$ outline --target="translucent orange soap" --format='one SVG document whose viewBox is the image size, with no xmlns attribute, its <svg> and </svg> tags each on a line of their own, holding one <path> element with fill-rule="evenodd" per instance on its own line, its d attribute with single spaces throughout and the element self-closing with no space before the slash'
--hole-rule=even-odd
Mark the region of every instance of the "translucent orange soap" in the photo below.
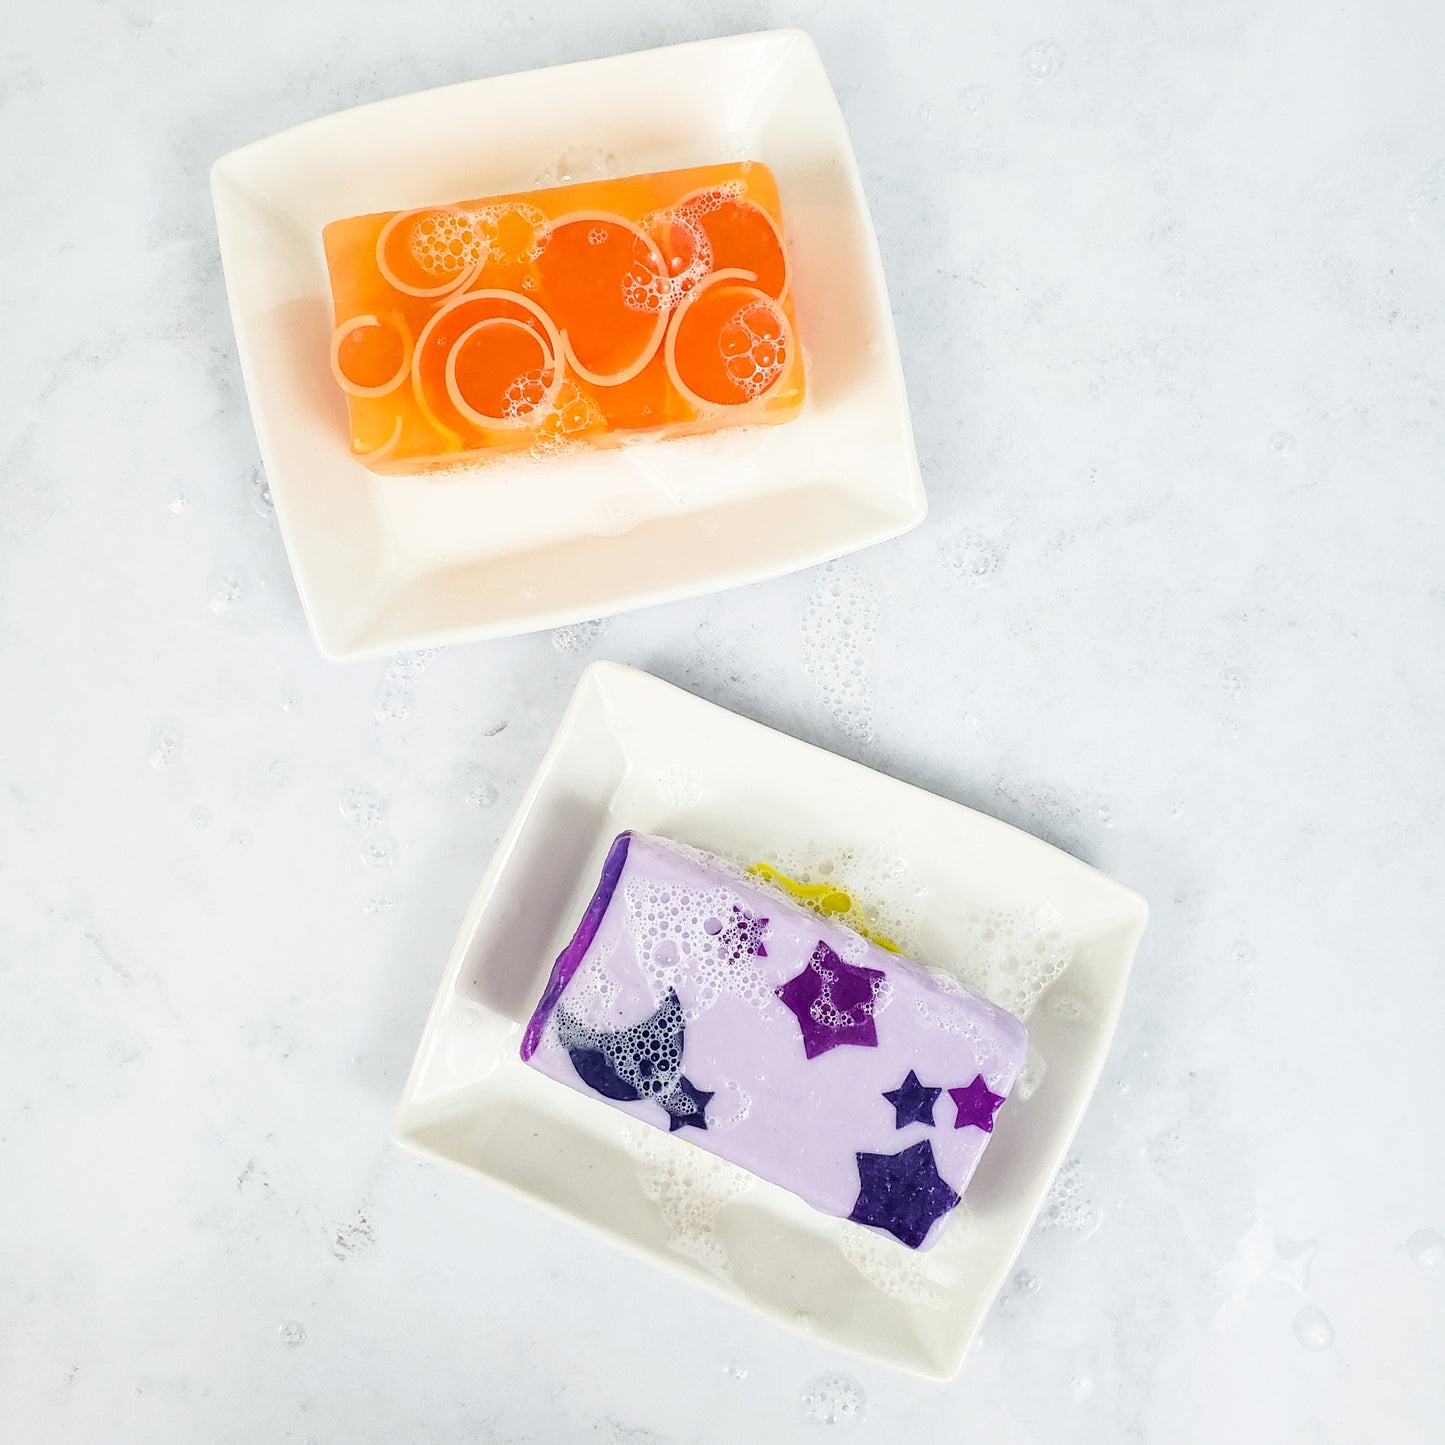
<svg viewBox="0 0 1445 1445">
<path fill-rule="evenodd" d="M 789 263 L 775 178 L 761 163 L 744 162 L 586 183 L 334 221 L 322 232 L 336 314 L 330 365 L 349 403 L 352 453 L 377 473 L 418 472 L 474 460 L 496 452 L 574 444 L 615 445 L 638 433 L 690 434 L 726 426 L 782 423 L 797 415 L 805 400 L 804 371 L 791 294 Z"/>
</svg>

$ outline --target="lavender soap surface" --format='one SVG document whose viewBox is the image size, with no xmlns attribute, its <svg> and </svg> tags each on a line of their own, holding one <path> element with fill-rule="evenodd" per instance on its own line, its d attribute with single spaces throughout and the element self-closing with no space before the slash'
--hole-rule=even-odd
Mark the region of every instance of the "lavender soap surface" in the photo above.
<svg viewBox="0 0 1445 1445">
<path fill-rule="evenodd" d="M 622 833 L 609 850 L 596 891 L 571 942 L 559 957 L 522 1041 L 521 1057 L 535 1069 L 789 1189 L 819 1210 L 885 1231 L 912 1248 L 929 1248 L 963 1194 L 993 1130 L 1007 1125 L 1002 1106 L 1022 1067 L 1026 1030 L 1013 1016 L 699 851 L 642 834 Z"/>
</svg>

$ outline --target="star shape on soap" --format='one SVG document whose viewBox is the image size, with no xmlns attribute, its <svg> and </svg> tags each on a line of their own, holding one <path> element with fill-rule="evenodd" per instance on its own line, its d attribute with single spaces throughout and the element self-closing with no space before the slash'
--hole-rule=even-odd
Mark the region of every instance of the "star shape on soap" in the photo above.
<svg viewBox="0 0 1445 1445">
<path fill-rule="evenodd" d="M 689 1125 L 705 1130 L 708 1126 L 705 1111 L 707 1103 L 714 1097 L 714 1092 L 698 1090 L 684 1074 L 670 1093 L 659 1101 L 669 1116 L 669 1131 L 673 1132 L 682 1127 Z"/>
<path fill-rule="evenodd" d="M 811 1059 L 844 1044 L 875 1048 L 878 1042 L 873 1010 L 885 977 L 882 971 L 847 963 L 821 939 L 804 970 L 775 990 L 776 995 L 798 1020 L 807 1059 Z"/>
<path fill-rule="evenodd" d="M 914 1070 L 910 1069 L 904 1081 L 897 1089 L 884 1092 L 882 1096 L 892 1104 L 896 1112 L 896 1128 L 901 1129 L 914 1122 L 922 1123 L 930 1127 L 934 1125 L 933 1110 L 942 1088 L 925 1086 L 919 1080 Z"/>
<path fill-rule="evenodd" d="M 893 1155 L 858 1152 L 856 1158 L 861 1187 L 849 1219 L 886 1230 L 910 1248 L 919 1248 L 937 1220 L 958 1205 L 960 1196 L 939 1174 L 930 1141 L 925 1140 Z"/>
<path fill-rule="evenodd" d="M 770 920 L 766 917 L 758 918 L 741 905 L 733 904 L 731 917 L 723 924 L 719 938 L 724 953 L 730 962 L 737 963 L 752 957 L 768 957 L 764 941 Z"/>
<path fill-rule="evenodd" d="M 971 1125 L 992 1133 L 995 1114 L 1004 1101 L 1005 1096 L 991 1092 L 980 1073 L 967 1087 L 949 1089 L 949 1093 L 957 1108 L 957 1115 L 954 1128 L 963 1128 Z"/>
</svg>

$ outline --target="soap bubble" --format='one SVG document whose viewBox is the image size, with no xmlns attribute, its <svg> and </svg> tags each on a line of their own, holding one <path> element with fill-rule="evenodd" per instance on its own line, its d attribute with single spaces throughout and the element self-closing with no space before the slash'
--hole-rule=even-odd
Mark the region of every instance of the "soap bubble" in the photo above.
<svg viewBox="0 0 1445 1445">
<path fill-rule="evenodd" d="M 387 801 L 371 788 L 363 785 L 354 785 L 343 792 L 339 803 L 342 819 L 351 827 L 370 832 L 381 826 L 385 819 L 387 811 Z"/>
<path fill-rule="evenodd" d="M 1301 1345 L 1312 1351 L 1322 1351 L 1333 1343 L 1335 1336 L 1334 1327 L 1325 1314 L 1316 1306 L 1306 1305 L 1296 1313 L 1293 1324 L 1294 1334 Z"/>
<path fill-rule="evenodd" d="M 1423 1268 L 1433 1268 L 1445 1263 L 1445 1240 L 1438 1231 L 1426 1228 L 1417 1231 L 1410 1235 L 1406 1242 L 1407 1253 L 1414 1263 Z"/>
<path fill-rule="evenodd" d="M 164 771 L 180 756 L 183 746 L 183 737 L 177 722 L 170 718 L 157 718 L 152 727 L 148 755 L 149 766 L 157 771 Z"/>
<path fill-rule="evenodd" d="M 831 1426 L 855 1423 L 863 1417 L 866 1399 L 862 1386 L 850 1376 L 836 1372 L 830 1372 L 816 1377 L 805 1385 L 800 1402 L 804 1417 L 811 1422 Z"/>
<path fill-rule="evenodd" d="M 606 629 L 607 623 L 605 619 L 593 619 L 559 627 L 553 630 L 551 635 L 553 645 L 558 651 L 570 653 L 581 651 L 594 645 L 600 640 Z"/>
<path fill-rule="evenodd" d="M 1052 41 L 1042 40 L 1030 46 L 1025 50 L 1022 60 L 1024 72 L 1031 79 L 1040 83 L 1056 74 L 1062 64 L 1063 54 L 1061 47 Z"/>
</svg>

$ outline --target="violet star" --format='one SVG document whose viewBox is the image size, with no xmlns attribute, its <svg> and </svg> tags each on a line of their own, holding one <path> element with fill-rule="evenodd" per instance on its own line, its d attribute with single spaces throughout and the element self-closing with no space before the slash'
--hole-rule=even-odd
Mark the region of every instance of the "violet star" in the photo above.
<svg viewBox="0 0 1445 1445">
<path fill-rule="evenodd" d="M 878 993 L 886 978 L 882 971 L 846 963 L 824 941 L 819 941 L 805 969 L 775 990 L 776 995 L 797 1018 L 808 1060 L 841 1045 L 848 1044 L 864 1047 L 876 1047 L 878 1042 L 873 1010 Z"/>
<path fill-rule="evenodd" d="M 749 911 L 735 903 L 732 907 L 732 916 L 720 927 L 719 941 L 729 962 L 736 964 L 750 957 L 768 957 L 764 942 L 769 922 L 768 918 L 756 918 Z"/>
<path fill-rule="evenodd" d="M 957 1115 L 954 1128 L 962 1128 L 973 1125 L 989 1133 L 993 1131 L 994 1116 L 1006 1097 L 990 1091 L 980 1073 L 967 1087 L 949 1089 L 949 1093 L 957 1108 Z"/>
<path fill-rule="evenodd" d="M 960 1197 L 939 1174 L 930 1141 L 924 1140 L 894 1155 L 856 1153 L 861 1190 L 849 1218 L 856 1222 L 886 1230 L 910 1248 L 918 1249 L 937 1220 L 958 1205 Z"/>
<path fill-rule="evenodd" d="M 882 1096 L 894 1106 L 896 1113 L 896 1128 L 901 1129 L 914 1122 L 922 1123 L 931 1127 L 934 1123 L 933 1112 L 934 1106 L 941 1092 L 941 1088 L 922 1085 L 914 1071 L 910 1069 L 903 1083 L 895 1090 L 884 1092 Z"/>
</svg>

